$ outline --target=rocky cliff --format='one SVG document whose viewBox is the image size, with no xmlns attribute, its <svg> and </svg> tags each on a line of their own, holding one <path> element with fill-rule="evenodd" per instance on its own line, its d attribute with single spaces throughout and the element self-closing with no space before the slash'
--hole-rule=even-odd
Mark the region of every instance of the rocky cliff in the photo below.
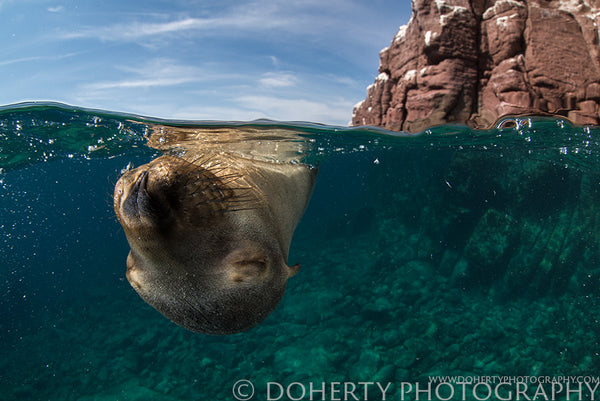
<svg viewBox="0 0 600 401">
<path fill-rule="evenodd" d="M 538 113 L 552 113 L 566 116 L 577 124 L 598 124 L 600 96 L 600 0 L 412 0 L 413 14 L 408 24 L 401 27 L 389 47 L 380 52 L 379 76 L 367 90 L 367 98 L 354 107 L 352 124 L 381 126 L 391 130 L 420 131 L 430 126 L 445 123 L 464 123 L 478 127 L 487 126 L 501 116 L 509 114 Z"/>
</svg>

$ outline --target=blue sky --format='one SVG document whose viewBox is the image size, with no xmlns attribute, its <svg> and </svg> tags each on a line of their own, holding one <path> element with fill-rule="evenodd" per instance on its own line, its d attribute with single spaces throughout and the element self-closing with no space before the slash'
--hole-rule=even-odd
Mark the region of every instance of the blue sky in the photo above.
<svg viewBox="0 0 600 401">
<path fill-rule="evenodd" d="M 409 0 L 167 0 L 88 0 L 0 0 L 0 74 L 1 80 L 0 105 L 33 100 L 51 100 L 75 105 L 165 118 L 227 120 L 249 120 L 260 118 L 309 121 L 345 125 L 350 121 L 353 105 L 365 97 L 366 86 L 372 83 L 377 73 L 379 50 L 389 45 L 399 26 L 409 21 L 411 7 Z"/>
</svg>

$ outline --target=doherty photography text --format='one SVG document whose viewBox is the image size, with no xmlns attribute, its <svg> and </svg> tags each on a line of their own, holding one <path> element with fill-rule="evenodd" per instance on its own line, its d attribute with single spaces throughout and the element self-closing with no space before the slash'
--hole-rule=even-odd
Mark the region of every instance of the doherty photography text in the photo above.
<svg viewBox="0 0 600 401">
<path fill-rule="evenodd" d="M 547 401 L 562 400 L 577 401 L 598 399 L 600 378 L 595 376 L 430 376 L 425 379 L 411 382 L 406 381 L 392 382 L 362 381 L 315 381 L 282 383 L 274 381 L 268 381 L 255 388 L 253 382 L 246 379 L 238 380 L 232 387 L 233 398 L 238 401 L 247 401 L 253 399 L 271 401 L 369 401 L 403 400 L 418 401 L 482 400 L 519 401 Z"/>
</svg>

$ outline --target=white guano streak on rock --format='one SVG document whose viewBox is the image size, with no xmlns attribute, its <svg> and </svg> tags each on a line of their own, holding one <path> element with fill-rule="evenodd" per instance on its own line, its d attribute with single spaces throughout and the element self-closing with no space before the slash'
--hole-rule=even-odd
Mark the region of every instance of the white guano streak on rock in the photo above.
<svg viewBox="0 0 600 401">
<path fill-rule="evenodd" d="M 403 79 L 407 81 L 413 81 L 415 80 L 417 75 L 417 71 L 414 69 L 410 70 L 409 70 L 404 74 Z"/>
<path fill-rule="evenodd" d="M 363 104 L 365 101 L 366 100 L 362 100 L 360 101 L 354 105 L 353 110 L 353 117 L 356 113 L 356 109 L 360 108 Z"/>
<path fill-rule="evenodd" d="M 486 20 L 491 18 L 498 13 L 498 11 L 501 7 L 505 5 L 509 5 L 512 8 L 524 8 L 525 6 L 524 4 L 514 0 L 499 0 L 491 7 L 486 10 L 483 14 L 482 19 Z"/>
<path fill-rule="evenodd" d="M 376 77 L 376 81 L 385 81 L 389 79 L 389 75 L 386 72 L 382 72 Z"/>
<path fill-rule="evenodd" d="M 399 42 L 404 40 L 406 33 L 407 27 L 408 29 L 408 25 L 409 24 L 400 26 L 398 31 L 394 37 L 393 42 L 394 43 Z M 412 16 L 411 19 L 412 21 Z"/>
<path fill-rule="evenodd" d="M 587 0 L 561 0 L 559 3 L 558 9 L 575 15 L 584 15 L 592 20 L 596 26 L 597 21 L 600 16 L 600 8 L 591 3 Z"/>
<path fill-rule="evenodd" d="M 503 28 L 507 28 L 508 26 L 508 20 L 519 16 L 516 13 L 509 16 L 498 17 L 496 21 L 497 26 Z"/>
<path fill-rule="evenodd" d="M 427 31 L 424 36 L 425 46 L 429 46 L 430 45 L 432 32 L 431 31 Z"/>
<path fill-rule="evenodd" d="M 444 4 L 442 8 L 439 5 L 440 0 L 436 0 L 436 5 L 438 9 L 438 12 L 440 12 L 439 23 L 442 27 L 446 25 L 448 21 L 453 18 L 458 14 L 463 14 L 468 13 L 468 9 L 464 7 L 460 6 L 451 6 Z"/>
<path fill-rule="evenodd" d="M 427 31 L 424 36 L 425 46 L 430 46 L 432 40 L 436 39 L 439 35 L 439 33 L 437 32 Z"/>
</svg>

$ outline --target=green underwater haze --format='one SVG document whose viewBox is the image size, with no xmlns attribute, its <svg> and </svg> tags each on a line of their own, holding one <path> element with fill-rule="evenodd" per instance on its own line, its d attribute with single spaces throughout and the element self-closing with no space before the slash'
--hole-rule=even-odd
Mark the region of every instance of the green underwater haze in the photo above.
<svg viewBox="0 0 600 401">
<path fill-rule="evenodd" d="M 575 126 L 561 117 L 507 117 L 486 131 L 451 125 L 435 127 L 416 135 L 394 133 L 375 128 L 348 128 L 314 124 L 259 121 L 245 123 L 169 121 L 55 104 L 33 103 L 0 107 L 0 328 L 0 398 L 4 400 L 235 400 L 234 383 L 248 379 L 254 386 L 254 399 L 310 399 L 299 384 L 344 383 L 390 383 L 385 399 L 416 399 L 402 383 L 428 383 L 431 377 L 600 377 L 600 128 Z M 297 133 L 297 161 L 320 167 L 314 194 L 292 242 L 288 264 L 301 263 L 300 272 L 288 281 L 284 298 L 271 316 L 248 332 L 227 336 L 198 335 L 179 327 L 146 304 L 125 280 L 125 262 L 129 247 L 111 206 L 113 187 L 123 170 L 146 163 L 161 154 L 147 145 L 148 132 L 157 129 L 237 129 L 256 132 L 277 128 Z M 346 399 L 383 400 L 381 391 L 374 385 Z M 584 388 L 569 399 L 591 399 L 600 395 Z M 295 382 L 289 393 L 266 392 L 273 381 L 285 388 Z M 335 399 L 345 393 L 316 392 L 312 399 Z M 453 399 L 482 399 L 487 391 L 479 393 L 456 394 Z M 277 148 L 278 137 L 264 137 L 259 144 Z M 563 391 L 554 399 L 568 399 Z M 497 394 L 483 399 L 501 399 Z"/>
</svg>

